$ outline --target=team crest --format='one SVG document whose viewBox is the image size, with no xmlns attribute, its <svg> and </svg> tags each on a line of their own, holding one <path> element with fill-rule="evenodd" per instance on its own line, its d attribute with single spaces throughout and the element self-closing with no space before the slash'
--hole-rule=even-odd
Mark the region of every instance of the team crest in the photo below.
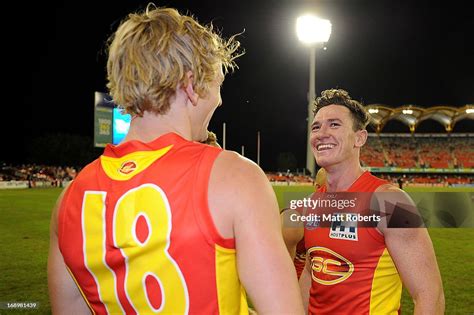
<svg viewBox="0 0 474 315">
<path fill-rule="evenodd" d="M 131 160 L 124 162 L 121 166 L 119 170 L 120 173 L 126 175 L 130 174 L 131 173 L 136 170 L 137 166 L 137 164 L 133 161 L 129 161 Z"/>
<path fill-rule="evenodd" d="M 322 285 L 334 285 L 342 282 L 351 276 L 354 270 L 354 266 L 352 262 L 336 252 L 324 247 L 311 247 L 307 252 L 311 265 L 311 275 L 313 280 Z"/>
<path fill-rule="evenodd" d="M 331 227 L 329 233 L 329 238 L 353 241 L 358 241 L 358 237 L 357 220 L 347 220 L 351 217 L 356 215 L 351 213 L 346 213 L 344 217 L 344 215 L 341 216 L 346 218 L 346 220 L 336 220 L 331 222 Z"/>
</svg>

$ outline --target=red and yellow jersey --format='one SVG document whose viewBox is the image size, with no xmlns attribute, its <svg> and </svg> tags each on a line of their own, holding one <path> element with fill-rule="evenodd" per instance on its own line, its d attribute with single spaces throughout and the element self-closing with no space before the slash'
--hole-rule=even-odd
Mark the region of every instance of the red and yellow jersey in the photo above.
<svg viewBox="0 0 474 315">
<path fill-rule="evenodd" d="M 87 166 L 71 184 L 65 195 L 59 211 L 58 224 L 59 247 L 69 271 L 94 314 L 152 314 L 161 312 L 166 314 L 233 314 L 248 313 L 246 298 L 237 273 L 234 239 L 224 239 L 217 231 L 208 207 L 208 184 L 212 166 L 221 149 L 188 141 L 173 133 L 169 133 L 149 143 L 130 141 L 117 146 L 107 146 L 102 156 Z"/>
<path fill-rule="evenodd" d="M 339 221 L 335 220 L 325 227 L 305 227 L 305 244 L 310 261 L 312 281 L 310 291 L 309 314 L 399 314 L 402 285 L 399 275 L 386 246 L 383 235 L 374 227 L 361 227 L 359 223 Z M 357 192 L 358 203 L 362 206 L 356 209 L 361 213 L 360 209 L 369 209 L 371 193 L 375 191 L 379 186 L 388 183 L 365 171 L 346 192 Z M 318 192 L 327 192 L 324 185 Z"/>
<path fill-rule="evenodd" d="M 301 274 L 304 269 L 306 260 L 306 251 L 304 238 L 302 238 L 298 243 L 296 247 L 295 257 L 294 260 L 294 264 L 297 274 L 298 279 L 300 278 Z"/>
</svg>

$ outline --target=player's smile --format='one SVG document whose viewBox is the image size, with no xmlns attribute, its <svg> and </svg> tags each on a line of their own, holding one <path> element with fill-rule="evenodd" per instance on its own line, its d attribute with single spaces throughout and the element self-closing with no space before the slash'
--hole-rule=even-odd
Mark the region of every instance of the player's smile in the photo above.
<svg viewBox="0 0 474 315">
<path fill-rule="evenodd" d="M 321 143 L 316 145 L 316 149 L 318 152 L 327 151 L 332 149 L 337 145 L 333 143 Z"/>
<path fill-rule="evenodd" d="M 340 146 L 335 139 L 317 139 L 316 137 L 312 143 L 312 149 L 314 154 L 317 159 L 322 162 L 321 158 L 323 158 L 334 157 L 338 155 L 338 150 Z"/>
</svg>

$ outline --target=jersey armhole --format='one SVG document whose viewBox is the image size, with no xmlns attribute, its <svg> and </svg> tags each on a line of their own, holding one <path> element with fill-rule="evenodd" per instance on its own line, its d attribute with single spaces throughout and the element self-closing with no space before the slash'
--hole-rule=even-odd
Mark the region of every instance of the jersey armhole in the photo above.
<svg viewBox="0 0 474 315">
<path fill-rule="evenodd" d="M 385 239 L 383 233 L 379 231 L 377 227 L 367 227 L 367 232 L 374 240 L 383 244 L 385 244 Z"/>
<path fill-rule="evenodd" d="M 385 244 L 385 238 L 382 232 L 376 227 L 368 227 L 367 230 L 369 235 L 373 237 L 375 240 L 384 244 Z M 390 183 L 387 181 L 376 177 L 370 173 L 371 175 L 377 179 L 377 181 L 374 186 L 371 190 L 374 192 L 381 186 Z"/>
<path fill-rule="evenodd" d="M 216 244 L 222 247 L 230 249 L 235 249 L 235 238 L 224 238 L 218 231 L 213 219 L 209 208 L 208 195 L 208 190 L 211 172 L 213 166 L 218 156 L 223 150 L 219 148 L 207 147 L 204 151 L 198 165 L 194 181 L 193 200 L 193 205 L 194 215 L 201 231 L 212 248 Z"/>
<path fill-rule="evenodd" d="M 57 214 L 57 231 L 58 243 L 58 247 L 62 254 L 61 248 L 62 249 L 63 247 L 63 239 L 65 226 L 66 212 L 64 205 L 66 205 L 71 191 L 71 186 L 74 185 L 75 181 L 73 180 L 66 188 L 65 187 L 66 191 L 64 194 L 60 204 L 58 205 Z"/>
</svg>

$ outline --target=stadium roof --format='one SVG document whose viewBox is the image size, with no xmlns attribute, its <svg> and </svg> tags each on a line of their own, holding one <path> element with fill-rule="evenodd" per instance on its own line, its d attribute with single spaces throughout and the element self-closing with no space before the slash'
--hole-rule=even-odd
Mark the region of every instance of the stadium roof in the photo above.
<svg viewBox="0 0 474 315">
<path fill-rule="evenodd" d="M 429 119 L 434 120 L 443 125 L 448 133 L 452 131 L 455 124 L 459 121 L 465 119 L 469 119 L 474 120 L 474 104 L 467 104 L 464 106 L 459 108 L 448 106 L 438 106 L 427 108 L 423 108 L 412 105 L 406 105 L 395 108 L 391 108 L 382 104 L 372 104 L 366 106 L 371 116 L 370 124 L 373 126 L 377 133 L 380 133 L 388 121 L 393 120 L 398 120 L 407 125 L 412 133 L 414 133 L 418 125 L 423 121 Z"/>
</svg>

